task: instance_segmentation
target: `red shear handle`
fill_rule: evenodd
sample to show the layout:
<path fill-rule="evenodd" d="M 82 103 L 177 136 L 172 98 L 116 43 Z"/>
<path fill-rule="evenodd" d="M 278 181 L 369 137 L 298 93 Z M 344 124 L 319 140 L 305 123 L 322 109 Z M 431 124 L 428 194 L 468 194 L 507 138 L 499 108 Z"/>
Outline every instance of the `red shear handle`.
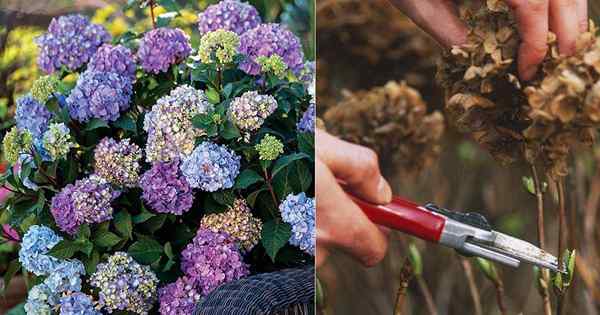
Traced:
<path fill-rule="evenodd" d="M 418 205 L 407 200 L 398 197 L 394 197 L 391 203 L 386 205 L 375 205 L 364 201 L 352 196 L 350 196 L 357 205 L 363 210 L 370 220 L 377 224 L 401 231 L 428 241 L 438 242 L 445 224 L 445 218 L 423 209 Z"/>

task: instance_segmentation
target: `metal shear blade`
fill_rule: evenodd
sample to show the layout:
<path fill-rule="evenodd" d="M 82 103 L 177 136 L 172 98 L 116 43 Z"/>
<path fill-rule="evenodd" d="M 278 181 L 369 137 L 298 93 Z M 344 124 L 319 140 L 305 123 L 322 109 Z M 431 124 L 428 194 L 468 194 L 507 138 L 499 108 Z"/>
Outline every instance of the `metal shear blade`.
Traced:
<path fill-rule="evenodd" d="M 499 232 L 493 231 L 496 236 L 492 246 L 507 255 L 518 259 L 525 262 L 552 270 L 552 271 L 564 273 L 565 271 L 559 267 L 558 259 L 554 256 L 530 243 L 510 236 Z"/>

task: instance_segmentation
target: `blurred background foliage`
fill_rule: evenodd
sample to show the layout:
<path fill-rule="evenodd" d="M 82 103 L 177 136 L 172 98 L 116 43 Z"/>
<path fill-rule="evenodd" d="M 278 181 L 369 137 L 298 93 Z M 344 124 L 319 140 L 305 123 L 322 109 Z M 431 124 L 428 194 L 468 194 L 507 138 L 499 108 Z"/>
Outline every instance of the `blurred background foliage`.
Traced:
<path fill-rule="evenodd" d="M 404 139 L 413 139 L 416 132 L 421 134 L 426 121 L 417 119 L 415 127 L 403 117 L 412 114 L 411 109 L 420 108 L 421 100 L 425 102 L 427 116 L 444 109 L 444 100 L 441 88 L 435 83 L 436 63 L 442 51 L 440 47 L 386 0 L 317 0 L 317 86 L 318 114 L 327 130 L 345 138 L 365 144 L 377 150 L 385 177 L 389 179 L 395 194 L 423 203 L 430 202 L 459 211 L 475 211 L 484 214 L 497 230 L 537 243 L 536 229 L 536 199 L 527 189 L 529 169 L 523 165 L 501 166 L 473 141 L 446 123 L 440 140 L 409 146 L 385 142 L 391 138 L 398 139 L 397 135 L 377 138 L 393 129 L 408 133 Z M 400 314 L 501 314 L 497 301 L 498 283 L 502 287 L 506 314 L 544 314 L 533 268 L 527 265 L 514 269 L 497 265 L 493 271 L 477 260 L 463 257 L 448 249 L 423 242 L 396 232 L 392 233 L 389 251 L 383 263 L 367 270 L 342 252 L 334 253 L 324 267 L 318 270 L 320 310 L 323 314 L 394 314 L 398 290 L 405 281 L 403 271 L 408 263 L 415 267 L 415 261 L 419 261 L 420 275 L 415 275 L 410 279 Z M 598 210 L 600 206 L 600 145 L 594 150 L 579 150 L 571 156 L 566 180 L 569 235 L 568 247 L 577 249 L 576 275 L 567 296 L 568 304 L 564 314 L 600 314 L 600 235 Z M 546 240 L 549 251 L 557 255 L 558 225 L 556 191 L 551 184 L 544 196 L 546 207 Z M 420 92 L 418 96 L 403 96 L 405 89 L 390 90 L 390 81 L 403 82 Z M 600 24 L 600 1 L 590 0 L 590 16 Z M 392 121 L 391 126 L 365 128 L 380 120 Z M 404 109 L 396 114 L 380 109 L 387 107 Z M 489 278 L 496 271 L 499 281 Z M 421 161 L 434 161 L 425 167 Z M 396 163 L 401 156 L 405 163 Z"/>

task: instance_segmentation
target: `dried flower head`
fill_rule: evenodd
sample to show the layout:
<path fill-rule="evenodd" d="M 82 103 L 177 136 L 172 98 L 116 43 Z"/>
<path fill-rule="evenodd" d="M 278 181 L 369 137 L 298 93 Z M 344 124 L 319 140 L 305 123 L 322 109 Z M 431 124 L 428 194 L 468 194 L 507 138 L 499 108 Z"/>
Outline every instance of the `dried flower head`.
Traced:
<path fill-rule="evenodd" d="M 223 145 L 219 145 L 211 142 L 204 142 L 199 145 L 194 150 L 189 156 L 185 157 L 180 167 L 183 174 L 192 188 L 199 188 L 204 191 L 212 192 L 233 187 L 235 179 L 239 173 L 241 157 L 232 150 Z"/>
<path fill-rule="evenodd" d="M 259 155 L 260 160 L 275 160 L 278 156 L 284 152 L 284 146 L 282 142 L 277 138 L 267 133 L 255 147 Z"/>
<path fill-rule="evenodd" d="M 444 130 L 444 120 L 442 114 L 436 111 L 427 115 L 427 107 L 418 92 L 405 84 L 392 81 L 383 86 L 367 91 L 352 93 L 348 93 L 338 105 L 329 109 L 324 116 L 328 131 L 352 142 L 362 144 L 372 148 L 379 153 L 382 161 L 389 161 L 393 167 L 398 167 L 404 172 L 412 175 L 417 173 L 435 161 L 439 154 L 439 142 Z"/>
<path fill-rule="evenodd" d="M 111 183 L 118 186 L 130 187 L 134 187 L 138 185 L 140 167 L 140 161 L 142 157 L 141 149 L 135 143 L 131 143 L 129 139 L 124 139 L 120 141 L 110 138 L 103 138 L 96 147 L 94 151 L 94 161 L 95 159 L 94 169 L 97 174 Z"/>
<path fill-rule="evenodd" d="M 209 6 L 203 12 L 198 15 L 198 28 L 201 34 L 203 34 L 221 29 L 234 32 L 239 35 L 255 27 L 261 23 L 261 19 L 259 13 L 252 5 L 236 0 L 225 0 Z"/>
<path fill-rule="evenodd" d="M 161 27 L 152 30 L 146 33 L 140 43 L 137 53 L 137 57 L 141 66 L 146 72 L 150 72 L 156 74 L 167 71 L 171 65 L 177 64 L 184 60 L 188 57 L 191 52 L 191 48 L 188 35 L 180 29 L 176 28 L 172 28 Z"/>
<path fill-rule="evenodd" d="M 14 164 L 18 161 L 20 156 L 24 154 L 30 154 L 33 143 L 33 138 L 31 133 L 27 130 L 20 131 L 15 125 L 6 135 L 3 140 L 3 151 L 4 157 L 10 164 Z"/>
<path fill-rule="evenodd" d="M 260 56 L 256 58 L 256 62 L 261 66 L 261 71 L 264 73 L 271 73 L 278 77 L 283 77 L 287 70 L 287 66 L 282 58 L 278 54 L 274 54 L 268 57 L 266 56 Z"/>
<path fill-rule="evenodd" d="M 229 64 L 233 62 L 235 56 L 238 52 L 239 42 L 239 38 L 237 34 L 233 32 L 221 29 L 204 34 L 200 40 L 198 51 L 200 59 L 203 63 L 213 63 L 215 62 L 221 65 Z"/>
<path fill-rule="evenodd" d="M 259 242 L 262 229 L 262 222 L 257 218 L 253 216 L 251 210 L 244 199 L 236 199 L 233 205 L 226 212 L 215 214 L 209 214 L 203 217 L 201 221 L 201 227 L 206 228 L 214 232 L 226 232 L 238 242 L 242 251 L 248 252 Z"/>
<path fill-rule="evenodd" d="M 63 123 L 54 123 L 49 125 L 48 130 L 44 134 L 42 140 L 42 147 L 48 154 L 52 160 L 56 160 L 61 159 L 66 157 L 69 152 L 71 148 L 76 147 L 76 145 L 71 137 L 69 128 Z"/>
<path fill-rule="evenodd" d="M 173 161 L 171 162 L 155 162 L 150 170 L 144 173 L 140 180 L 140 186 L 143 191 L 142 197 L 146 204 L 153 210 L 160 213 L 171 213 L 176 215 L 180 215 L 188 211 L 192 206 L 194 197 L 192 189 L 179 168 L 180 161 Z"/>
<path fill-rule="evenodd" d="M 52 75 L 46 75 L 40 77 L 33 82 L 31 89 L 31 95 L 34 99 L 43 104 L 48 100 L 57 89 L 60 81 L 56 77 Z"/>

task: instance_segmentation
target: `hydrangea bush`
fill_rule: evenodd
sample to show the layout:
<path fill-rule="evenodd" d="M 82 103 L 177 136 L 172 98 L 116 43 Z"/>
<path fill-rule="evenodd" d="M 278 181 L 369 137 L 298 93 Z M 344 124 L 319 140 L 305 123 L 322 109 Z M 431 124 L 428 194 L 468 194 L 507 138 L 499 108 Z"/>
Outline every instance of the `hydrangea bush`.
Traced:
<path fill-rule="evenodd" d="M 191 314 L 199 300 L 223 284 L 254 274 L 313 263 L 314 247 L 314 108 L 314 99 L 308 89 L 315 79 L 302 70 L 311 64 L 304 58 L 299 39 L 282 24 L 263 24 L 258 10 L 244 2 L 225 0 L 198 12 L 199 43 L 190 42 L 190 34 L 159 19 L 144 33 L 129 31 L 113 39 L 102 25 L 94 24 L 84 15 L 69 15 L 53 19 L 48 31 L 36 40 L 41 52 L 38 63 L 45 73 L 17 103 L 15 124 L 2 141 L 4 156 L 10 164 L 0 178 L 11 194 L 0 214 L 0 222 L 20 245 L 19 254 L 2 275 L 6 281 L 22 270 L 31 285 L 24 308 L 27 314 Z"/>

